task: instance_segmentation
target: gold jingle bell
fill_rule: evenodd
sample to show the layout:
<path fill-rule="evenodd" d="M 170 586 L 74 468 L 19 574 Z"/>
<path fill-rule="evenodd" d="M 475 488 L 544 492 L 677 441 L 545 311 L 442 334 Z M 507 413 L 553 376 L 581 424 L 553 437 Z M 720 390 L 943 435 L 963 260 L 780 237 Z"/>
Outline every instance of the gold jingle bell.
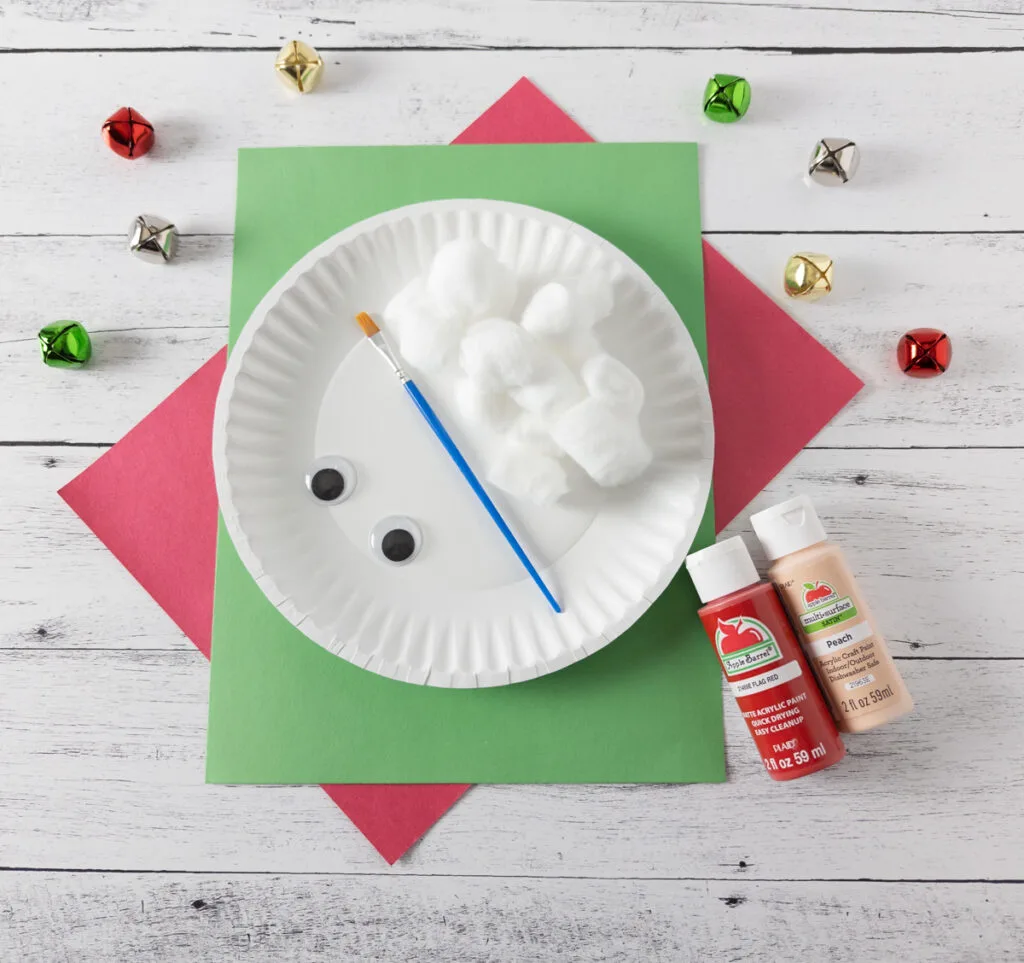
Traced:
<path fill-rule="evenodd" d="M 282 82 L 301 93 L 306 93 L 314 89 L 319 82 L 323 71 L 323 60 L 314 48 L 298 40 L 291 40 L 279 51 L 275 64 L 275 69 Z"/>
<path fill-rule="evenodd" d="M 791 297 L 812 301 L 817 300 L 832 291 L 832 279 L 833 261 L 828 255 L 804 252 L 792 255 L 786 265 L 784 275 L 784 286 L 786 294 Z"/>

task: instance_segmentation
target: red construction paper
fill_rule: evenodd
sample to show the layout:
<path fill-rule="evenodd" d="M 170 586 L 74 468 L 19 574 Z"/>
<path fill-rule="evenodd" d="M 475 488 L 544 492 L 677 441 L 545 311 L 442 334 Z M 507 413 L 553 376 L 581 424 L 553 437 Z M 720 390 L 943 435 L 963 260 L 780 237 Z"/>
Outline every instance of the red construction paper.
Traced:
<path fill-rule="evenodd" d="M 713 470 L 716 528 L 720 532 L 862 388 L 864 383 L 729 262 L 705 240 L 704 247 L 706 330 L 707 334 L 709 384 L 715 422 L 715 457 Z"/>
<path fill-rule="evenodd" d="M 59 492 L 61 496 L 206 657 L 210 658 L 218 508 L 211 461 L 213 408 L 228 354 L 223 348 L 129 432 Z"/>
<path fill-rule="evenodd" d="M 508 92 L 467 127 L 452 143 L 457 144 L 558 143 L 591 142 L 595 140 L 567 114 L 545 95 L 524 76 Z"/>
<path fill-rule="evenodd" d="M 389 864 L 393 864 L 437 822 L 471 786 L 464 784 L 447 785 L 401 784 L 397 785 L 375 784 L 358 785 L 327 784 L 322 787 L 370 841 Z"/>
<path fill-rule="evenodd" d="M 122 439 L 59 492 L 64 499 L 208 658 L 213 599 L 217 507 L 210 450 L 213 409 L 226 358 L 223 348 Z M 717 440 L 715 476 L 716 527 L 719 531 L 862 386 L 858 379 L 707 244 L 705 258 L 709 377 Z M 322 787 L 390 864 L 408 850 L 469 787 L 464 785 L 327 785 Z M 591 141 L 589 136 L 524 77 L 457 139 L 458 143 Z"/>

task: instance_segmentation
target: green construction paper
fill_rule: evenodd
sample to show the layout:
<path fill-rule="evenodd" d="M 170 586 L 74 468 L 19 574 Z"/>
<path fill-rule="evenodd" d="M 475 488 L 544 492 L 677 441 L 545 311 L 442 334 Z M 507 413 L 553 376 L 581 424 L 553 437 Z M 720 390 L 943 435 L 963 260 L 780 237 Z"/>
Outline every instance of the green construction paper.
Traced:
<path fill-rule="evenodd" d="M 537 680 L 481 690 L 436 689 L 390 680 L 349 664 L 309 640 L 274 608 L 247 573 L 222 525 L 218 545 L 207 765 L 207 781 L 233 783 L 393 783 L 440 782 L 539 783 L 709 782 L 725 780 L 720 669 L 696 615 L 698 602 L 686 575 L 681 572 L 646 614 L 626 633 L 590 658 Z M 258 302 L 295 261 L 333 234 L 367 217 L 410 203 L 447 198 L 492 198 L 530 204 L 570 218 L 609 240 L 642 266 L 678 309 L 707 368 L 696 146 L 691 144 L 545 144 L 537 145 L 246 149 L 240 151 L 230 330 L 232 345 Z M 692 550 L 715 540 L 710 498 Z"/>

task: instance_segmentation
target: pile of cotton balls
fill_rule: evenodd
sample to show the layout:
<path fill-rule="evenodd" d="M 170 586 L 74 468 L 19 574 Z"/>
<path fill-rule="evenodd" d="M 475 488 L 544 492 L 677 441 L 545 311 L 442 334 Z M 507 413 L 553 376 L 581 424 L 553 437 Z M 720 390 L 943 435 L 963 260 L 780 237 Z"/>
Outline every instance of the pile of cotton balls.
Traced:
<path fill-rule="evenodd" d="M 625 365 L 605 352 L 592 329 L 612 311 L 614 298 L 607 272 L 593 271 L 563 283 L 555 281 L 543 284 L 524 303 L 514 275 L 483 242 L 464 238 L 442 245 L 425 274 L 415 278 L 390 301 L 383 314 L 386 330 L 396 338 L 403 359 L 410 367 L 429 375 L 451 375 L 454 407 L 467 428 L 491 438 L 482 455 L 489 481 L 511 495 L 542 505 L 554 504 L 571 490 L 569 466 L 574 462 L 600 487 L 617 487 L 638 478 L 650 464 L 653 456 L 641 433 L 639 415 L 645 399 L 641 380 Z"/>

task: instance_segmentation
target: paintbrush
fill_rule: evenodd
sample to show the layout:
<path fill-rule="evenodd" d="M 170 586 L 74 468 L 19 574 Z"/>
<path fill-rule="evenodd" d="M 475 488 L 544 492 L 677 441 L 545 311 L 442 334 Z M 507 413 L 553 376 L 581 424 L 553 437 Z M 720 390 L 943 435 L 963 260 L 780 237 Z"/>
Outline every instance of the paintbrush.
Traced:
<path fill-rule="evenodd" d="M 556 613 L 561 613 L 562 609 L 464 457 L 436 414 L 416 384 L 401 366 L 378 326 L 366 312 L 356 314 L 356 321 L 369 340 L 388 363 L 423 417 L 467 482 L 532 579 Z"/>

